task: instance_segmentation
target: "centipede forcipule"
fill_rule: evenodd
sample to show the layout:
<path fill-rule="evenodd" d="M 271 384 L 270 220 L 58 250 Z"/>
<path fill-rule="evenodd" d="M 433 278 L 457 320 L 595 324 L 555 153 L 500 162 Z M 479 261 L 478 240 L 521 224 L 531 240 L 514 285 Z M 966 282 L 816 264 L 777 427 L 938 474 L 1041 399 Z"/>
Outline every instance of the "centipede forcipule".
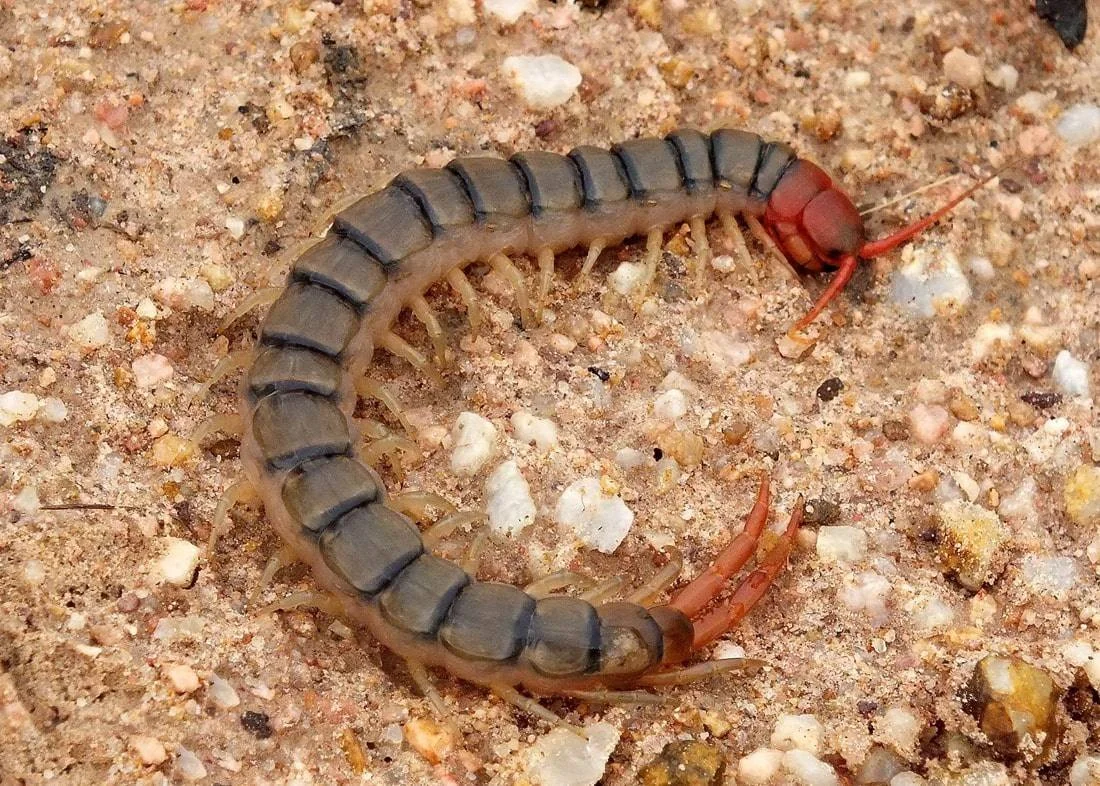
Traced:
<path fill-rule="evenodd" d="M 878 241 L 867 241 L 860 212 L 824 171 L 780 143 L 768 143 L 752 132 L 724 129 L 708 135 L 691 129 L 605 148 L 582 146 L 567 155 L 524 151 L 509 158 L 460 158 L 441 169 L 412 169 L 337 214 L 325 236 L 294 261 L 286 287 L 270 307 L 241 389 L 242 457 L 245 472 L 293 557 L 308 564 L 334 612 L 365 626 L 382 643 L 407 661 L 416 680 L 432 695 L 425 668 L 438 667 L 488 688 L 525 710 L 556 723 L 557 717 L 517 690 L 615 700 L 620 690 L 681 683 L 720 671 L 751 666 L 741 661 L 681 665 L 742 619 L 786 563 L 802 514 L 798 503 L 784 534 L 727 599 L 719 600 L 730 578 L 750 560 L 767 518 L 769 490 L 766 478 L 745 526 L 707 570 L 661 605 L 644 605 L 676 581 L 674 570 L 649 583 L 625 601 L 598 604 L 557 594 L 536 598 L 513 586 L 479 581 L 461 567 L 431 554 L 417 525 L 390 504 L 381 481 L 364 461 L 359 428 L 351 416 L 359 394 L 386 398 L 385 391 L 365 380 L 375 350 L 381 348 L 429 372 L 433 360 L 392 331 L 394 320 L 407 308 L 425 326 L 438 360 L 446 355 L 446 337 L 423 293 L 443 281 L 465 302 L 471 324 L 478 319 L 477 301 L 462 268 L 483 261 L 513 286 L 522 319 L 533 319 L 553 283 L 555 254 L 582 245 L 589 249 L 581 272 L 587 274 L 602 249 L 638 234 L 647 237 L 641 290 L 652 284 L 667 228 L 688 222 L 700 254 L 706 254 L 705 221 L 715 215 L 733 232 L 737 214 L 759 223 L 796 270 L 836 270 L 832 281 L 795 329 L 805 328 L 842 291 L 860 262 L 888 252 L 937 221 L 981 184 L 968 189 L 931 215 Z M 538 259 L 538 287 L 533 299 L 509 253 Z"/>

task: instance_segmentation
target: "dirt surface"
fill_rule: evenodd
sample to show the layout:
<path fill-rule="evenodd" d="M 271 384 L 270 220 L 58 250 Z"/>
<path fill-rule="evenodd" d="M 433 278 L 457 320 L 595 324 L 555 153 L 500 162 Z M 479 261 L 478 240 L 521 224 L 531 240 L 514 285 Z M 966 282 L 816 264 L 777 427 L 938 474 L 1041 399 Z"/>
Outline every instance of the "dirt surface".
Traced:
<path fill-rule="evenodd" d="M 605 273 L 643 253 L 637 242 L 607 252 L 590 284 L 569 288 L 580 260 L 563 257 L 546 322 L 519 330 L 510 289 L 485 270 L 473 271 L 491 320 L 475 338 L 450 291 L 430 295 L 451 335 L 457 363 L 435 386 L 400 361 L 381 356 L 378 371 L 413 412 L 423 456 L 416 466 L 384 473 L 394 489 L 432 489 L 464 508 L 482 506 L 488 469 L 516 458 L 539 506 L 539 520 L 513 541 L 489 546 L 481 576 L 520 583 L 563 567 L 640 582 L 665 560 L 659 550 L 675 543 L 697 573 L 751 505 L 762 470 L 777 486 L 775 519 L 785 520 L 800 494 L 838 506 L 833 524 L 862 529 L 862 549 L 832 559 L 810 526 L 769 598 L 727 639 L 768 664 L 760 674 L 665 690 L 669 706 L 605 708 L 555 698 L 547 705 L 576 723 L 601 718 L 621 732 L 602 782 L 627 783 L 673 739 L 700 739 L 720 750 L 731 784 L 746 753 L 769 745 L 779 715 L 814 714 L 825 730 L 816 756 L 853 780 L 875 745 L 902 747 L 883 728 L 889 708 L 904 707 L 921 722 L 919 737 L 897 755 L 932 783 L 961 783 L 986 766 L 994 783 L 1065 783 L 1073 760 L 1099 745 L 1095 692 L 1071 689 L 1057 707 L 1058 732 L 1041 767 L 990 749 L 959 694 L 985 654 L 1015 655 L 1047 672 L 1062 690 L 1074 683 L 1083 648 L 1100 648 L 1099 523 L 1067 512 L 1067 483 L 1100 460 L 1100 436 L 1093 399 L 1060 391 L 1051 370 L 1062 349 L 1084 364 L 1093 391 L 1100 389 L 1098 274 L 1100 177 L 1096 148 L 1067 148 L 1052 129 L 1069 105 L 1094 101 L 1100 74 L 1095 33 L 1071 54 L 1023 2 L 669 2 L 543 3 L 508 26 L 469 2 L 0 1 L 0 391 L 33 395 L 0 434 L 0 783 L 527 783 L 529 750 L 547 728 L 469 684 L 438 680 L 456 728 L 453 751 L 416 736 L 435 716 L 396 658 L 318 610 L 260 614 L 247 601 L 277 543 L 256 503 L 233 510 L 234 528 L 179 586 L 165 581 L 160 559 L 178 540 L 203 546 L 219 496 L 239 475 L 235 440 L 219 434 L 191 455 L 185 439 L 204 418 L 237 408 L 232 380 L 193 400 L 216 363 L 254 340 L 255 314 L 219 333 L 219 321 L 256 289 L 281 282 L 295 247 L 317 232 L 336 205 L 415 165 L 440 165 L 456 154 L 601 144 L 681 126 L 740 126 L 788 143 L 829 170 L 863 208 L 961 171 L 963 178 L 870 215 L 872 237 L 930 210 L 970 178 L 1022 158 L 916 244 L 867 265 L 799 358 L 779 354 L 777 340 L 823 287 L 824 277 L 793 280 L 751 239 L 751 259 L 695 285 L 687 231 L 670 234 L 654 301 L 640 313 L 605 287 Z M 629 535 L 611 556 L 577 546 L 553 521 L 561 491 L 580 477 L 597 477 L 636 514 Z M 965 589 L 943 564 L 941 511 L 954 500 L 995 512 L 1006 536 L 980 592 Z M 923 319 L 891 302 L 891 276 L 920 256 L 959 259 L 971 291 L 966 303 Z M 584 74 L 575 96 L 555 110 L 526 109 L 500 66 L 509 54 L 559 54 Z M 451 426 L 466 409 L 494 421 L 500 435 L 494 460 L 472 481 L 450 473 Z M 981 60 L 983 74 L 1011 64 L 1019 81 L 948 86 L 944 56 L 956 47 Z M 523 409 L 560 426 L 559 445 L 546 452 L 513 439 L 509 417 Z M 266 602 L 313 586 L 304 570 L 288 567 L 261 595 Z M 666 389 L 682 390 L 689 410 L 671 423 L 653 409 Z M 717 254 L 736 256 L 720 226 L 710 227 Z M 615 462 L 622 447 L 646 454 L 639 467 Z M 363 414 L 398 427 L 383 409 L 368 401 Z M 398 329 L 419 347 L 424 333 L 404 319 Z M 457 555 L 476 533 L 462 533 L 445 548 Z M 680 468 L 647 460 L 656 450 Z"/>

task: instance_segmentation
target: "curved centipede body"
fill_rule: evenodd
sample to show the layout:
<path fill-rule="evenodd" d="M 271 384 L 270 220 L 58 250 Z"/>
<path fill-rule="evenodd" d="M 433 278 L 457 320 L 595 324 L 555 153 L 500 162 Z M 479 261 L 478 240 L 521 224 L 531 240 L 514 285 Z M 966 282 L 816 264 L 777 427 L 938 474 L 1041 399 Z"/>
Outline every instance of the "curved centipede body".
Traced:
<path fill-rule="evenodd" d="M 401 311 L 409 307 L 436 341 L 440 360 L 447 350 L 422 293 L 442 280 L 468 294 L 463 267 L 486 260 L 521 289 L 506 254 L 527 254 L 539 258 L 543 296 L 553 274 L 553 254 L 579 245 L 598 250 L 634 235 L 647 235 L 659 251 L 662 232 L 671 225 L 739 214 L 757 218 L 792 264 L 807 270 L 840 267 L 840 274 L 803 324 L 813 318 L 846 281 L 857 260 L 882 252 L 905 237 L 867 244 L 857 209 L 823 171 L 782 144 L 767 143 L 753 133 L 725 128 L 708 135 L 691 129 L 618 144 L 609 150 L 585 145 L 567 155 L 528 151 L 509 158 L 459 158 L 443 169 L 413 169 L 337 214 L 325 237 L 294 261 L 287 285 L 264 320 L 255 357 L 246 372 L 241 394 L 242 460 L 248 477 L 259 490 L 267 515 L 295 555 L 311 567 L 319 585 L 338 599 L 342 613 L 367 627 L 379 641 L 415 665 L 439 667 L 518 700 L 517 685 L 540 694 L 663 684 L 677 680 L 666 672 L 734 625 L 764 592 L 786 562 L 800 519 L 800 504 L 783 537 L 726 602 L 714 603 L 730 577 L 751 558 L 768 513 L 766 481 L 746 526 L 708 569 L 666 604 L 648 607 L 633 602 L 593 603 L 565 596 L 534 597 L 513 586 L 478 581 L 459 566 L 431 554 L 415 524 L 389 504 L 382 482 L 363 459 L 355 420 L 356 381 L 364 375 L 376 349 L 384 348 L 424 366 L 428 361 L 390 331 Z M 516 290 L 521 312 L 531 309 Z"/>

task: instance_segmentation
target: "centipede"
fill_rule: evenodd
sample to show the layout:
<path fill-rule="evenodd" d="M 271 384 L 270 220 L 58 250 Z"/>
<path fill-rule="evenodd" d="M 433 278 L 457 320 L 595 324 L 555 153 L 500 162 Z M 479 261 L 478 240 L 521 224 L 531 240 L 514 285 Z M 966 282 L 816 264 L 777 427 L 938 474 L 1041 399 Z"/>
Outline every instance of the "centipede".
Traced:
<path fill-rule="evenodd" d="M 416 685 L 439 705 L 428 671 L 440 669 L 487 689 L 547 723 L 565 723 L 534 697 L 558 694 L 603 701 L 642 701 L 656 689 L 755 665 L 746 659 L 698 660 L 701 651 L 737 624 L 765 594 L 788 560 L 803 517 L 799 502 L 778 539 L 735 587 L 729 587 L 754 557 L 769 515 L 770 491 L 766 474 L 743 527 L 701 574 L 657 603 L 678 582 L 677 566 L 660 572 L 623 600 L 602 600 L 479 580 L 470 571 L 433 553 L 441 532 L 473 519 L 468 512 L 452 511 L 425 530 L 391 497 L 366 452 L 395 446 L 385 435 L 367 447 L 354 412 L 359 397 L 375 397 L 399 414 L 398 403 L 369 375 L 376 351 L 387 352 L 428 373 L 444 363 L 448 350 L 445 332 L 424 293 L 436 285 L 451 286 L 463 303 L 472 329 L 481 319 L 476 294 L 464 268 L 485 263 L 512 287 L 521 320 L 534 320 L 554 283 L 556 254 L 585 248 L 581 276 L 589 275 L 602 251 L 637 235 L 646 238 L 640 289 L 643 296 L 654 281 L 666 232 L 688 224 L 701 272 L 709 255 L 706 222 L 716 218 L 728 232 L 739 233 L 738 217 L 759 229 L 797 272 L 833 271 L 833 279 L 792 330 L 804 330 L 839 296 L 861 262 L 886 254 L 938 221 L 982 184 L 966 189 L 933 213 L 879 240 L 869 241 L 858 208 L 825 171 L 782 143 L 768 142 L 750 131 L 725 128 L 713 132 L 679 129 L 662 138 L 638 138 L 605 148 L 583 145 L 565 155 L 535 151 L 499 157 L 459 157 L 444 167 L 407 170 L 377 191 L 336 212 L 323 236 L 293 261 L 286 284 L 271 301 L 245 368 L 239 394 L 242 465 L 289 557 L 308 565 L 324 599 L 311 601 L 367 629 L 376 640 L 406 661 Z M 432 358 L 398 335 L 394 321 L 408 309 L 433 343 Z M 537 259 L 537 283 L 532 294 L 513 256 Z M 219 533 L 240 486 L 228 491 L 214 518 Z"/>

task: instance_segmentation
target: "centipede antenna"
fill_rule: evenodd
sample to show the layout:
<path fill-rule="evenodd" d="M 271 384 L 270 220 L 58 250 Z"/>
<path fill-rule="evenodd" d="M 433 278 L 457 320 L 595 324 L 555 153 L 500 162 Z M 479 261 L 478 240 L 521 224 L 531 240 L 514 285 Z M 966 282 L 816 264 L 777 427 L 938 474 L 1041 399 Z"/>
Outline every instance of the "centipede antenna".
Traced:
<path fill-rule="evenodd" d="M 958 179 L 962 173 L 954 173 L 934 182 L 922 186 L 860 212 L 860 217 L 865 217 L 879 211 L 917 195 L 936 188 Z"/>
<path fill-rule="evenodd" d="M 1007 169 L 1018 163 L 1018 159 L 1013 159 L 960 193 L 934 212 L 886 237 L 865 243 L 858 255 L 860 259 L 873 259 L 897 247 L 939 221 L 949 213 L 959 204 L 997 177 Z"/>

